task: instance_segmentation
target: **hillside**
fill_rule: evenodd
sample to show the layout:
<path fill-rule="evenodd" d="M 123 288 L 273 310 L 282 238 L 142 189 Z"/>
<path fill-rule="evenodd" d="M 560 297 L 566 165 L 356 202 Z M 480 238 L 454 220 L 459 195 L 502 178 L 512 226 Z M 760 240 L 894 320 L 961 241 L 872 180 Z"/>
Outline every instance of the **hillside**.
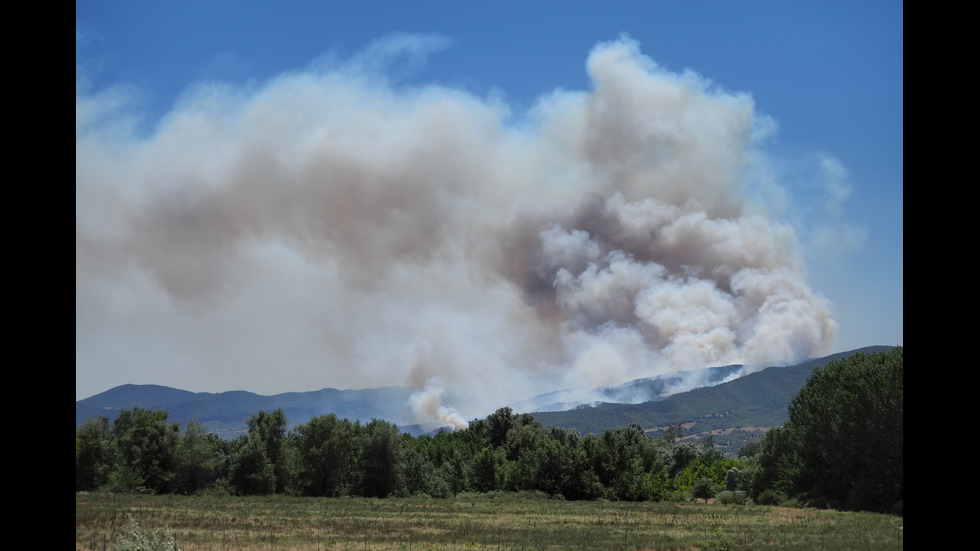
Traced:
<path fill-rule="evenodd" d="M 534 413 L 534 417 L 544 425 L 578 430 L 582 433 L 601 433 L 608 429 L 636 422 L 653 435 L 670 425 L 683 424 L 687 435 L 703 435 L 713 433 L 718 444 L 731 443 L 736 449 L 739 442 L 760 438 L 764 428 L 782 425 L 788 417 L 787 408 L 792 398 L 803 386 L 813 369 L 857 353 L 869 353 L 890 350 L 890 346 L 872 346 L 807 361 L 793 366 L 767 368 L 716 386 L 706 387 L 673 395 L 664 399 L 637 404 L 604 403 L 593 407 L 581 407 L 568 411 Z"/>
<path fill-rule="evenodd" d="M 218 393 L 195 393 L 157 385 L 122 385 L 76 403 L 76 427 L 89 417 L 104 416 L 114 419 L 121 409 L 141 408 L 167 410 L 170 420 L 185 425 L 191 418 L 201 422 L 210 430 L 225 438 L 232 438 L 246 431 L 246 419 L 260 410 L 270 411 L 281 407 L 291 425 L 305 423 L 312 417 L 334 413 L 340 418 L 359 419 L 366 422 L 374 418 L 384 419 L 399 423 L 410 418 L 406 400 L 415 391 L 408 387 L 385 387 L 361 390 L 340 390 L 327 388 L 309 392 L 295 392 L 266 396 L 244 391 L 233 391 Z"/>
<path fill-rule="evenodd" d="M 892 348 L 875 346 L 829 356 L 786 367 L 772 367 L 727 382 L 641 403 L 603 403 L 593 406 L 582 406 L 566 411 L 539 411 L 526 403 L 527 408 L 513 407 L 518 412 L 529 411 L 544 425 L 575 429 L 582 433 L 601 433 L 607 429 L 638 423 L 654 436 L 667 425 L 684 424 L 686 434 L 704 434 L 714 431 L 718 443 L 736 448 L 741 442 L 761 438 L 761 429 L 783 424 L 787 417 L 787 406 L 814 368 L 858 352 L 868 353 Z M 306 423 L 312 417 L 333 413 L 339 417 L 366 422 L 373 418 L 384 419 L 398 424 L 404 431 L 417 434 L 423 431 L 411 424 L 411 414 L 406 404 L 414 389 L 407 387 L 387 387 L 359 390 L 325 389 L 265 396 L 243 391 L 215 393 L 197 393 L 156 385 L 122 385 L 76 403 L 76 426 L 92 416 L 106 416 L 112 421 L 120 410 L 136 407 L 167 410 L 170 420 L 185 424 L 193 418 L 224 438 L 232 438 L 246 431 L 246 419 L 260 410 L 282 408 L 291 425 Z M 614 399 L 642 392 L 657 397 L 675 381 L 670 376 L 629 382 L 618 387 L 598 389 L 598 395 Z M 705 380 L 715 383 L 732 374 L 742 366 L 725 366 L 705 370 Z M 549 395 L 543 395 L 534 401 L 562 406 Z"/>

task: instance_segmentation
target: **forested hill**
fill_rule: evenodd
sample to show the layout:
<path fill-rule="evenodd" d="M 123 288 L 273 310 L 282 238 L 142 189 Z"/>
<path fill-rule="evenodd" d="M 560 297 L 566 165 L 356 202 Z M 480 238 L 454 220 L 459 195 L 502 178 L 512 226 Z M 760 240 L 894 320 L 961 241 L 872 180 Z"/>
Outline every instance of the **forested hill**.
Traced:
<path fill-rule="evenodd" d="M 756 428 L 780 426 L 789 418 L 787 408 L 792 398 L 803 386 L 813 369 L 858 353 L 867 354 L 891 350 L 892 346 L 872 346 L 812 360 L 788 367 L 771 367 L 716 386 L 706 387 L 673 395 L 665 399 L 637 404 L 620 404 L 608 403 L 561 412 L 534 412 L 534 418 L 546 426 L 574 429 L 582 433 L 601 434 L 608 429 L 638 423 L 649 432 L 658 432 L 671 425 L 684 424 L 686 434 L 704 434 L 715 430 L 719 440 L 725 441 L 723 430 L 737 428 L 752 430 Z"/>
<path fill-rule="evenodd" d="M 197 393 L 156 385 L 122 385 L 76 403 L 76 428 L 89 417 L 105 416 L 112 420 L 123 409 L 139 408 L 168 411 L 169 421 L 185 425 L 193 418 L 223 438 L 233 438 L 247 431 L 246 420 L 260 410 L 271 411 L 281 407 L 291 425 L 302 424 L 317 416 L 333 413 L 339 418 L 366 422 L 373 418 L 382 419 L 397 424 L 402 430 L 417 435 L 422 429 L 410 425 L 411 413 L 406 403 L 414 390 L 409 387 L 388 387 L 360 390 L 323 389 L 311 392 L 297 392 L 266 396 L 243 391 L 216 393 Z M 649 431 L 681 423 L 688 435 L 741 427 L 771 427 L 783 424 L 787 418 L 787 406 L 791 398 L 803 385 L 813 368 L 858 352 L 869 353 L 889 350 L 893 347 L 874 346 L 809 361 L 790 367 L 773 367 L 719 385 L 673 395 L 665 399 L 637 404 L 608 403 L 561 412 L 533 412 L 533 417 L 544 425 L 575 429 L 582 433 L 602 434 L 605 430 L 637 423 Z M 716 442 L 736 449 L 747 440 L 758 440 L 762 431 L 747 430 L 735 435 L 716 434 Z M 610 396 L 626 392 L 638 385 L 663 386 L 664 380 L 652 379 L 606 390 Z M 737 365 L 715 369 L 714 378 L 729 374 Z"/>

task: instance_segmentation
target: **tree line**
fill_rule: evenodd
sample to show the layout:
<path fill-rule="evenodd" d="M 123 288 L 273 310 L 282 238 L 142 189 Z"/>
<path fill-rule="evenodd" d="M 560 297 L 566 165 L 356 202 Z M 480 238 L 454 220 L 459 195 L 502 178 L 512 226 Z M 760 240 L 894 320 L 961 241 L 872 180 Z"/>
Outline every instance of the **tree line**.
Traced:
<path fill-rule="evenodd" d="M 653 439 L 636 423 L 596 435 L 540 425 L 532 416 L 502 408 L 462 430 L 412 437 L 382 419 L 363 424 L 326 414 L 289 429 L 284 411 L 260 411 L 247 420 L 248 432 L 231 441 L 221 439 L 193 420 L 183 427 L 168 420 L 167 411 L 136 408 L 122 411 L 111 424 L 107 417 L 90 418 L 76 429 L 76 491 L 98 490 L 186 494 L 213 491 L 245 495 L 284 493 L 312 496 L 453 496 L 462 492 L 529 491 L 574 500 L 665 500 L 715 497 L 727 502 L 783 503 L 788 501 L 843 508 L 902 512 L 902 348 L 889 353 L 857 355 L 815 371 L 790 406 L 790 420 L 783 427 L 770 430 L 760 443 L 744 445 L 736 458 L 725 458 L 708 439 L 685 438 L 680 424 L 670 427 Z"/>

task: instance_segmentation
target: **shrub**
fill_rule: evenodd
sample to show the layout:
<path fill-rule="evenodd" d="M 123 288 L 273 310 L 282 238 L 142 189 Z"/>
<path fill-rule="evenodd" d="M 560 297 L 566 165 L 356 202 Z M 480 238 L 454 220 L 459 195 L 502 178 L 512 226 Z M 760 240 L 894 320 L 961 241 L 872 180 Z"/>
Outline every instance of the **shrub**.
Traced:
<path fill-rule="evenodd" d="M 780 505 L 786 500 L 786 496 L 780 492 L 772 489 L 768 489 L 760 492 L 755 501 L 756 503 L 762 505 Z"/>
<path fill-rule="evenodd" d="M 121 464 L 109 474 L 105 489 L 117 493 L 150 493 L 145 484 L 145 479 L 136 470 L 125 464 Z"/>
<path fill-rule="evenodd" d="M 439 469 L 437 469 L 429 479 L 428 484 L 428 494 L 434 498 L 447 498 L 453 495 L 450 485 L 443 477 Z"/>
<path fill-rule="evenodd" d="M 722 504 L 729 505 L 745 505 L 747 497 L 745 491 L 739 491 L 725 490 L 720 492 L 716 496 L 716 501 Z"/>
<path fill-rule="evenodd" d="M 142 529 L 132 516 L 129 516 L 129 524 L 127 528 L 120 536 L 114 549 L 118 551 L 179 551 L 179 547 L 174 536 L 168 528 L 162 535 L 159 531 Z"/>
<path fill-rule="evenodd" d="M 693 499 L 702 499 L 706 500 L 715 496 L 715 488 L 714 484 L 710 479 L 704 478 L 698 478 L 691 487 L 691 494 Z"/>

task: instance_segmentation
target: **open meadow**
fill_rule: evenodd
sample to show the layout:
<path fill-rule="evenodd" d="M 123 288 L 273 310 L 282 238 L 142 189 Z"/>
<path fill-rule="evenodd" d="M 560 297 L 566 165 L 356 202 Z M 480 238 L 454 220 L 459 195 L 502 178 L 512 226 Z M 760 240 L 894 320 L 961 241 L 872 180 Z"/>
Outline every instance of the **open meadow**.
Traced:
<path fill-rule="evenodd" d="M 365 498 L 244 497 L 222 496 L 130 495 L 76 492 L 76 550 L 112 549 L 120 536 L 132 527 L 131 518 L 143 532 L 169 530 L 183 551 L 216 550 L 355 550 L 682 549 L 691 550 L 780 549 L 889 550 L 904 548 L 903 517 L 869 513 L 857 513 L 762 506 L 729 506 L 711 503 L 568 501 L 548 499 L 538 494 L 464 494 L 448 499 L 410 498 L 369 499 Z"/>

